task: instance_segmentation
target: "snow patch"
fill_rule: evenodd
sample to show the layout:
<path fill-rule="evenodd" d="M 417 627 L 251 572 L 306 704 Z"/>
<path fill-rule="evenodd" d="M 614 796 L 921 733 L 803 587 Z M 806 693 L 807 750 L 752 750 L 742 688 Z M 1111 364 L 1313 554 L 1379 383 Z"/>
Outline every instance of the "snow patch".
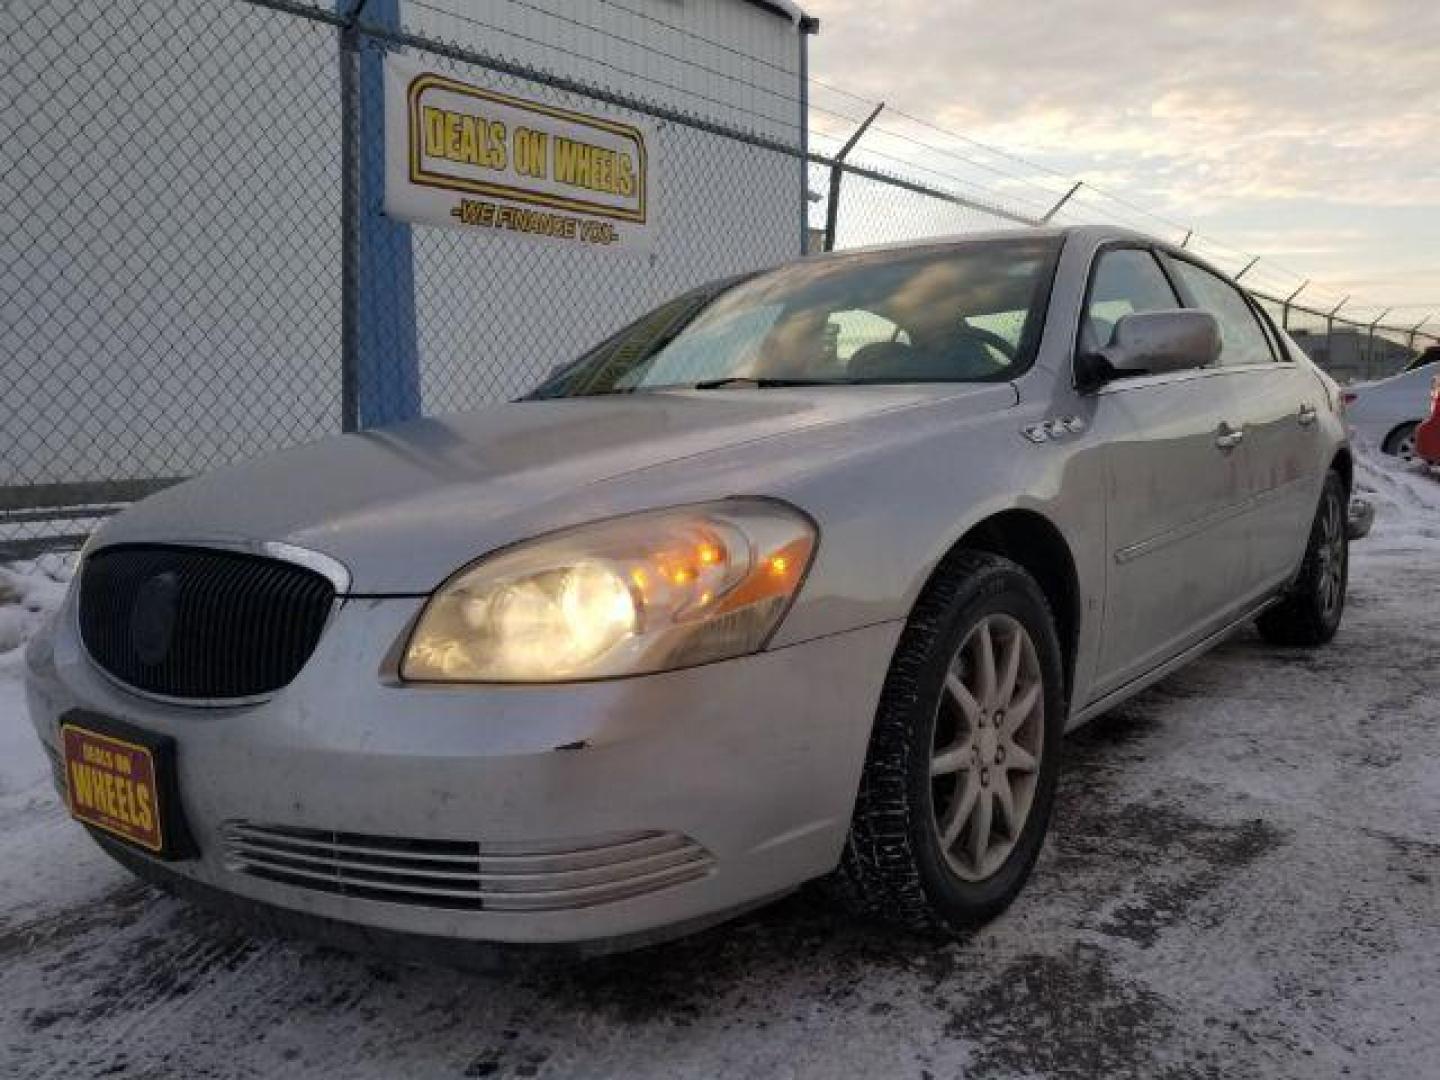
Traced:
<path fill-rule="evenodd" d="M 19 649 L 62 603 L 76 564 L 76 555 L 47 555 L 37 559 L 0 566 L 0 655 Z"/>
<path fill-rule="evenodd" d="M 0 566 L 0 951 L 7 1007 L 0 1010 L 0 1074 L 41 1078 L 107 1074 L 235 1077 L 615 1076 L 629 1079 L 724 1076 L 1084 1076 L 1411 1077 L 1432 1075 L 1440 1052 L 1440 705 L 1433 688 L 1440 624 L 1440 474 L 1357 450 L 1356 489 L 1377 506 L 1373 534 L 1353 546 L 1350 603 L 1338 639 L 1324 650 L 1278 650 L 1247 632 L 1066 739 L 1056 821 L 1034 877 L 1009 913 L 964 939 L 941 944 L 859 924 L 802 895 L 688 940 L 599 963 L 506 978 L 423 969 L 246 935 L 224 920 L 144 888 L 111 864 L 64 814 L 24 709 L 21 645 L 60 604 L 74 558 Z"/>

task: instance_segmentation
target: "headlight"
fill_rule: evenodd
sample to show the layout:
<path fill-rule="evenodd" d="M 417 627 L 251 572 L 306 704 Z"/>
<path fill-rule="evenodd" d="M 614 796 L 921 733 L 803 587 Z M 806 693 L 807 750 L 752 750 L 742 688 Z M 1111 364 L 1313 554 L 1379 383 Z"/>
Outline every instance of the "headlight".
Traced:
<path fill-rule="evenodd" d="M 764 500 L 732 500 L 639 514 L 576 528 L 518 545 L 473 563 L 445 583 L 428 602 L 408 641 L 400 672 L 407 681 L 478 682 L 539 682 L 610 677 L 668 670 L 741 655 L 760 649 L 784 615 L 808 567 L 817 540 L 810 520 L 790 506 Z"/>

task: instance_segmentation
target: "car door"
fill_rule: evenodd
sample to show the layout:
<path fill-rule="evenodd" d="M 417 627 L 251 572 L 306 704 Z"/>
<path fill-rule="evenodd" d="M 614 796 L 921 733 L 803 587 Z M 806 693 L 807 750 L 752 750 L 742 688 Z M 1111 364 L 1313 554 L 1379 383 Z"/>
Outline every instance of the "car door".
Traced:
<path fill-rule="evenodd" d="M 1239 288 L 1196 262 L 1166 254 L 1166 263 L 1186 305 L 1209 311 L 1216 317 L 1222 340 L 1219 368 L 1235 401 L 1234 413 L 1243 442 L 1235 456 L 1244 466 L 1244 548 L 1234 553 L 1233 573 L 1246 601 L 1274 587 L 1292 574 L 1301 559 L 1318 498 L 1320 482 L 1317 448 L 1321 388 L 1307 370 L 1281 353 L 1279 339 Z"/>
<path fill-rule="evenodd" d="M 1231 565 L 1244 541 L 1236 510 L 1243 497 L 1243 480 L 1232 419 L 1237 406 L 1217 368 L 1200 368 L 1161 375 L 1111 380 L 1089 397 L 1089 411 L 1094 437 L 1105 448 L 1107 571 L 1105 609 L 1095 695 L 1117 689 L 1205 636 L 1232 605 L 1236 590 Z M 1080 351 L 1106 344 L 1115 322 L 1130 312 L 1181 307 L 1178 296 L 1150 249 L 1132 246 L 1104 248 L 1094 264 L 1078 337 Z"/>

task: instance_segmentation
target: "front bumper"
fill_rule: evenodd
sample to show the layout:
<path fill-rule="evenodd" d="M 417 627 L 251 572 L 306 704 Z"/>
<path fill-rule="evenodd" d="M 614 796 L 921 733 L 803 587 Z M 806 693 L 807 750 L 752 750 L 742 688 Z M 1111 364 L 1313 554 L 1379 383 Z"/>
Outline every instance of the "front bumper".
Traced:
<path fill-rule="evenodd" d="M 90 710 L 175 739 L 179 800 L 200 855 L 154 868 L 244 900 L 353 925 L 437 938 L 520 943 L 567 943 L 630 938 L 705 920 L 787 890 L 835 867 L 845 837 L 876 703 L 900 626 L 885 623 L 737 660 L 662 675 L 561 686 L 406 687 L 385 678 L 385 658 L 419 609 L 415 599 L 350 599 L 340 606 L 306 667 L 291 685 L 261 704 L 204 708 L 160 703 L 122 689 L 96 668 L 80 646 L 71 604 L 29 650 L 27 687 L 32 721 L 54 760 L 59 717 L 75 708 Z"/>

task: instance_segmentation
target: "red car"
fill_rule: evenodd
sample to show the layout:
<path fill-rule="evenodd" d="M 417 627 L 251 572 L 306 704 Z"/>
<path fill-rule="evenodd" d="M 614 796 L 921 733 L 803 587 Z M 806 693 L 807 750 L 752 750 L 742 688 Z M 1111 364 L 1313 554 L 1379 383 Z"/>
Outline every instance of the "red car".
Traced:
<path fill-rule="evenodd" d="M 1416 429 L 1415 440 L 1416 454 L 1431 465 L 1440 465 L 1440 374 L 1432 381 L 1431 402 L 1431 416 Z"/>

